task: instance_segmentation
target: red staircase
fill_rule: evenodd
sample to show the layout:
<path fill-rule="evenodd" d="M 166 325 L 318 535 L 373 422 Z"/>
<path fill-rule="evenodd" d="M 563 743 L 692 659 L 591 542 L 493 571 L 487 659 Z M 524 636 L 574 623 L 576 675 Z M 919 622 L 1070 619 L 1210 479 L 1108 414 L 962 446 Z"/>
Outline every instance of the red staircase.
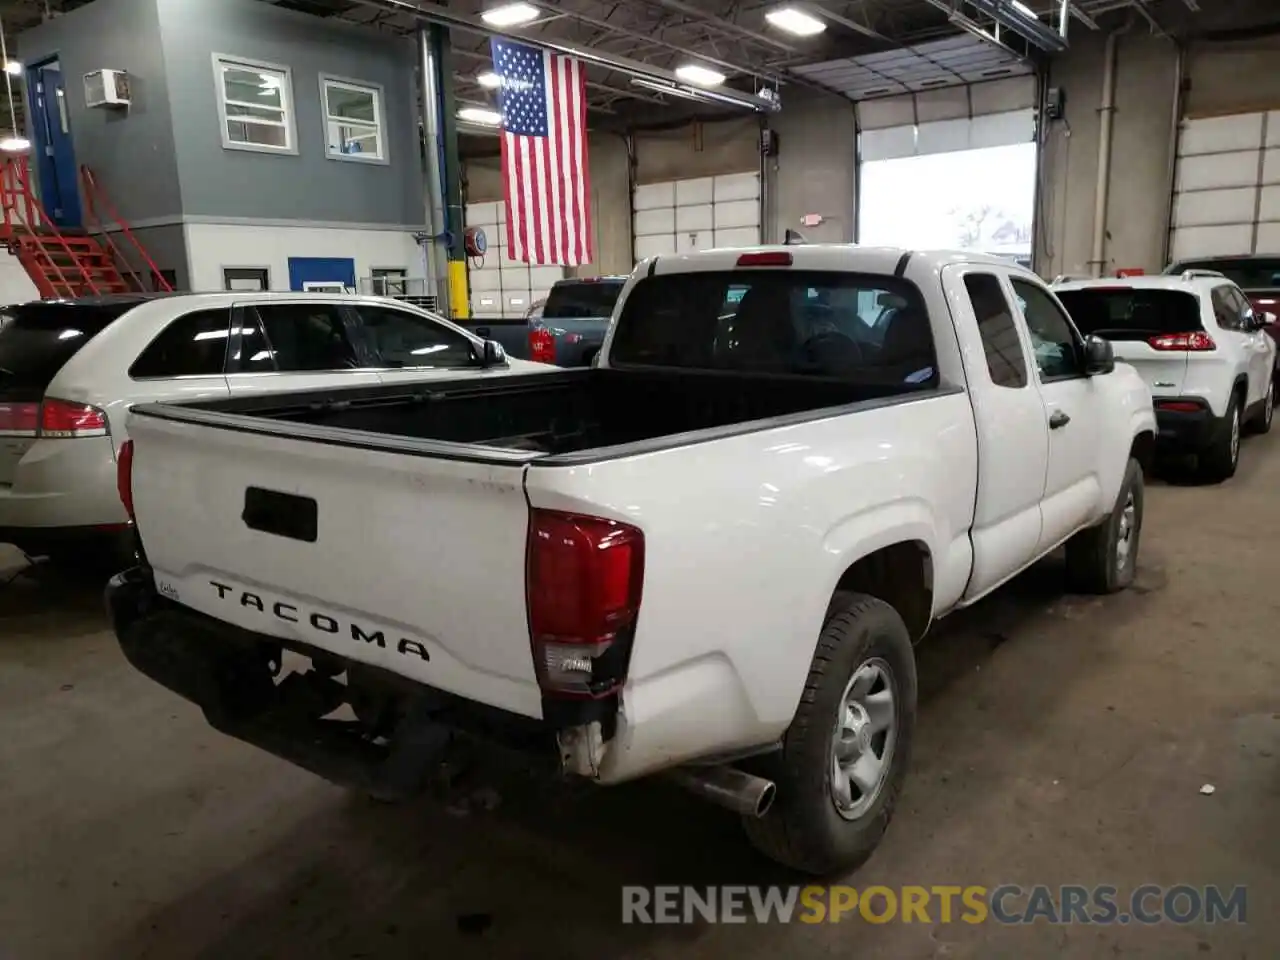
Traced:
<path fill-rule="evenodd" d="M 26 156 L 11 156 L 0 161 L 0 208 L 3 212 L 0 240 L 25 268 L 42 298 L 67 298 L 155 290 L 172 290 L 130 228 L 107 199 L 89 168 L 81 167 L 81 186 L 87 220 L 102 239 L 82 230 L 56 227 L 46 212 L 31 185 L 29 164 Z M 106 212 L 150 273 L 152 280 L 148 286 L 104 225 L 101 212 Z"/>

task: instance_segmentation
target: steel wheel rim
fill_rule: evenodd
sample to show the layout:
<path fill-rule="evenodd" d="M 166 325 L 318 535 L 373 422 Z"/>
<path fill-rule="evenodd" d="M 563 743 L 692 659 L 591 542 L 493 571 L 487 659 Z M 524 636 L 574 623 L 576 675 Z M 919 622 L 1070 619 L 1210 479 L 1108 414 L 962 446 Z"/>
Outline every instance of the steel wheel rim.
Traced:
<path fill-rule="evenodd" d="M 1136 508 L 1136 501 L 1133 491 L 1129 490 L 1126 501 L 1121 513 L 1117 534 L 1116 551 L 1117 569 L 1121 572 L 1126 570 L 1131 559 L 1133 542 L 1136 532 L 1137 523 Z"/>
<path fill-rule="evenodd" d="M 897 707 L 898 689 L 892 670 L 884 660 L 873 658 L 862 663 L 854 672 L 841 697 L 832 734 L 830 789 L 833 804 L 843 819 L 854 820 L 864 816 L 875 803 L 888 779 L 897 739 Z"/>
<path fill-rule="evenodd" d="M 1231 428 L 1231 435 L 1230 439 L 1231 447 L 1231 456 L 1233 464 L 1238 459 L 1240 443 L 1240 414 L 1238 408 L 1233 416 Z"/>
<path fill-rule="evenodd" d="M 1273 418 L 1274 400 L 1274 382 L 1269 383 L 1265 399 L 1264 412 L 1264 422 L 1268 427 L 1271 423 Z"/>

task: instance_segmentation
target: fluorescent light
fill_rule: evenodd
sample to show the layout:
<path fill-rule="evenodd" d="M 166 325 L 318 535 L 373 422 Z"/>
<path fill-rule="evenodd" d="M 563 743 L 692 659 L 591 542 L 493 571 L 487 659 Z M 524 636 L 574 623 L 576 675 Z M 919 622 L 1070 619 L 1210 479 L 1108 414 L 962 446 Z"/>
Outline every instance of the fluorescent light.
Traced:
<path fill-rule="evenodd" d="M 1022 14 L 1032 19 L 1038 19 L 1038 14 L 1028 6 L 1020 0 L 1011 0 L 1010 5 L 1016 10 Z"/>
<path fill-rule="evenodd" d="M 530 4 L 522 2 L 514 2 L 484 11 L 481 15 L 481 19 L 487 24 L 497 27 L 508 27 L 526 24 L 536 19 L 540 15 L 540 11 Z"/>
<path fill-rule="evenodd" d="M 464 121 L 489 126 L 497 126 L 501 124 L 501 114 L 489 109 L 474 107 L 464 107 L 457 112 L 458 119 Z"/>
<path fill-rule="evenodd" d="M 495 89 L 501 86 L 502 82 L 501 77 L 496 73 L 492 71 L 486 71 L 479 74 L 476 79 L 478 83 L 482 88 L 489 89 Z"/>
<path fill-rule="evenodd" d="M 822 33 L 826 28 L 826 24 L 821 20 L 805 12 L 794 7 L 782 7 L 770 11 L 765 14 L 766 20 L 775 27 L 791 34 L 804 37 L 812 36 Z"/>
<path fill-rule="evenodd" d="M 676 76 L 687 82 L 706 87 L 720 86 L 726 79 L 724 75 L 714 70 L 697 65 L 682 65 L 674 71 Z"/>
<path fill-rule="evenodd" d="M 0 151 L 11 153 L 16 153 L 25 151 L 29 149 L 31 145 L 29 140 L 25 137 L 13 136 L 0 139 Z"/>
<path fill-rule="evenodd" d="M 23 72 L 23 65 L 18 61 L 10 60 L 5 62 L 4 67 L 6 73 L 12 76 L 21 76 Z"/>

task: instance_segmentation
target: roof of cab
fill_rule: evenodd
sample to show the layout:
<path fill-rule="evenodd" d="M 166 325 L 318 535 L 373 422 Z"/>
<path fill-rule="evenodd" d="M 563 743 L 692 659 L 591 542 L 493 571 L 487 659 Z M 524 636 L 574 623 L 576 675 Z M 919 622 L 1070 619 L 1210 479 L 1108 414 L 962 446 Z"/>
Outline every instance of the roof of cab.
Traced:
<path fill-rule="evenodd" d="M 954 250 L 909 249 L 900 247 L 870 246 L 847 243 L 799 243 L 754 246 L 742 248 L 714 248 L 709 250 L 675 255 L 659 255 L 645 262 L 651 264 L 656 261 L 658 273 L 692 270 L 725 268 L 744 254 L 791 253 L 794 267 L 804 268 L 807 260 L 817 269 L 837 269 L 873 273 L 892 273 L 903 268 L 906 262 L 936 270 L 954 263 L 983 264 L 1010 269 L 1034 276 L 1032 272 L 1012 259 L 991 254 Z"/>

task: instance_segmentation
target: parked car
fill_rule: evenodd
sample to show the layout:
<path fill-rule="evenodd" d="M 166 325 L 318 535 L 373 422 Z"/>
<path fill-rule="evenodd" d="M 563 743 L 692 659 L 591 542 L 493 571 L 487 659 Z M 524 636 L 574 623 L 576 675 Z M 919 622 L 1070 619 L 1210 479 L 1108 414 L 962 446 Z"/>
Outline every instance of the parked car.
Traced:
<path fill-rule="evenodd" d="M 1055 291 L 1082 332 L 1106 338 L 1114 344 L 1116 356 L 1134 366 L 1151 388 L 1159 429 L 1159 447 L 1173 452 L 1198 455 L 1201 476 L 1212 482 L 1232 477 L 1239 463 L 1241 433 L 1247 428 L 1263 434 L 1271 428 L 1276 385 L 1276 342 L 1263 331 L 1264 315 L 1256 310 L 1238 286 L 1222 274 L 1191 270 L 1177 276 L 1150 276 L 1057 283 Z"/>
<path fill-rule="evenodd" d="M 1280 291 L 1280 255 L 1250 255 L 1191 258 L 1176 261 L 1164 270 L 1164 275 L 1179 276 L 1190 270 L 1202 270 L 1220 273 L 1240 288 L 1260 314 L 1269 314 L 1265 327 L 1273 340 L 1280 342 Z"/>
<path fill-rule="evenodd" d="M 449 729 L 466 729 L 542 755 L 562 770 L 607 785 L 659 773 L 742 815 L 750 838 L 771 857 L 804 871 L 826 873 L 860 864 L 879 843 L 904 782 L 916 722 L 915 644 L 935 620 L 982 597 L 1064 542 L 1073 586 L 1106 594 L 1133 582 L 1143 519 L 1143 467 L 1156 430 L 1149 389 L 1131 366 L 1115 364 L 1107 341 L 1081 337 L 1045 283 L 1014 263 L 980 255 L 915 253 L 844 245 L 771 247 L 651 258 L 629 280 L 596 367 L 492 381 L 436 380 L 428 400 L 399 384 L 135 407 L 119 483 L 138 530 L 142 564 L 112 580 L 108 598 L 122 650 L 137 669 L 200 706 L 216 728 L 336 781 L 392 799 L 420 787 Z M 316 669 L 275 682 L 284 648 L 310 658 Z M 878 342 L 866 334 L 889 300 L 897 304 Z M 324 720 L 345 702 L 356 721 Z"/>
<path fill-rule="evenodd" d="M 554 284 L 530 332 L 530 359 L 562 366 L 589 366 L 603 343 L 614 308 L 627 280 L 626 276 L 605 276 L 592 278 L 566 279 Z"/>
<path fill-rule="evenodd" d="M 0 325 L 0 543 L 12 543 L 29 554 L 68 560 L 132 558 L 128 519 L 116 491 L 116 454 L 126 435 L 125 413 L 136 402 L 191 398 L 226 399 L 272 391 L 347 384 L 362 387 L 443 376 L 490 377 L 497 373 L 541 371 L 541 366 L 512 362 L 456 326 L 399 301 L 343 295 L 238 292 L 176 296 L 128 295 L 65 301 L 42 301 L 6 307 Z"/>

